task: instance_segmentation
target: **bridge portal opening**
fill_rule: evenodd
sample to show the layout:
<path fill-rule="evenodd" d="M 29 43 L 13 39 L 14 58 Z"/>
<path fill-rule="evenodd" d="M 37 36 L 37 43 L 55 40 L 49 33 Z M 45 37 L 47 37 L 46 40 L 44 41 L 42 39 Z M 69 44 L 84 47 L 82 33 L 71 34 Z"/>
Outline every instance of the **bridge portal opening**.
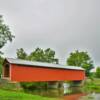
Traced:
<path fill-rule="evenodd" d="M 5 78 L 9 78 L 10 76 L 10 68 L 9 64 L 6 64 L 4 67 L 4 76 Z"/>

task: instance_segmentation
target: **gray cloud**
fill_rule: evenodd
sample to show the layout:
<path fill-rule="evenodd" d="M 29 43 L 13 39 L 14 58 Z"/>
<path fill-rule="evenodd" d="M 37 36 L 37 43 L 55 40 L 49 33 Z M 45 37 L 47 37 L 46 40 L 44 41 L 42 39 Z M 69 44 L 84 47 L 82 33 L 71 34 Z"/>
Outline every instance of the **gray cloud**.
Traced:
<path fill-rule="evenodd" d="M 22 47 L 28 52 L 32 51 L 34 48 L 39 47 L 46 48 L 50 47 L 54 49 L 56 51 L 61 63 L 65 63 L 66 58 L 70 52 L 76 49 L 89 51 L 96 64 L 100 64 L 99 60 L 100 56 L 99 54 L 100 48 L 99 44 L 100 30 L 100 8 L 99 3 L 100 5 L 100 0 L 8 0 L 10 1 L 4 0 L 0 0 L 0 13 L 5 16 L 4 17 L 6 22 L 10 27 L 12 31 L 15 35 L 16 37 L 14 41 L 10 44 L 9 42 L 2 50 L 5 52 L 5 56 L 11 57 L 15 57 L 16 49 Z"/>

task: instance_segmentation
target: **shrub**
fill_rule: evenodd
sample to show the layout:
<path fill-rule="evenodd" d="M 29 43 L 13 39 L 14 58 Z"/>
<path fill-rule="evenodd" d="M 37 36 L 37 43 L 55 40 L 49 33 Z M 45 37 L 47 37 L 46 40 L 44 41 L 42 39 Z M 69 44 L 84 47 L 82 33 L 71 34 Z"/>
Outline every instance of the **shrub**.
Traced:
<path fill-rule="evenodd" d="M 31 90 L 39 88 L 47 88 L 48 83 L 46 82 L 22 82 L 20 83 L 23 88 L 27 90 L 29 90 L 27 89 Z"/>

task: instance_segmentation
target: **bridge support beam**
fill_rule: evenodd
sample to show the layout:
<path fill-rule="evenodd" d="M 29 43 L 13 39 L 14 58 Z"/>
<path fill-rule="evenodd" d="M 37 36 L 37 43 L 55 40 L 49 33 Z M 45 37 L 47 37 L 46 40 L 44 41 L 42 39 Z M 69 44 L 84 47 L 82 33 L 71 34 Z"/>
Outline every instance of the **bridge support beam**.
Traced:
<path fill-rule="evenodd" d="M 63 88 L 63 81 L 51 81 L 53 82 L 48 82 L 48 88 L 58 89 L 59 88 Z"/>

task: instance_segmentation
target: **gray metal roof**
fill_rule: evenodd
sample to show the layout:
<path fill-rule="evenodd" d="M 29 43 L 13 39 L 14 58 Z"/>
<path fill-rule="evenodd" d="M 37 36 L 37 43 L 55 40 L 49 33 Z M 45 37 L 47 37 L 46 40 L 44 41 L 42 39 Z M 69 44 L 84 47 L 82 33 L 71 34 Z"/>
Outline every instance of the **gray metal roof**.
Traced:
<path fill-rule="evenodd" d="M 78 70 L 85 70 L 83 68 L 74 66 L 66 66 L 58 64 L 45 63 L 43 62 L 30 61 L 18 59 L 8 58 L 6 58 L 7 61 L 12 64 L 25 65 L 33 66 L 34 68 L 34 66 L 41 67 L 47 67 L 51 68 L 64 69 Z"/>

